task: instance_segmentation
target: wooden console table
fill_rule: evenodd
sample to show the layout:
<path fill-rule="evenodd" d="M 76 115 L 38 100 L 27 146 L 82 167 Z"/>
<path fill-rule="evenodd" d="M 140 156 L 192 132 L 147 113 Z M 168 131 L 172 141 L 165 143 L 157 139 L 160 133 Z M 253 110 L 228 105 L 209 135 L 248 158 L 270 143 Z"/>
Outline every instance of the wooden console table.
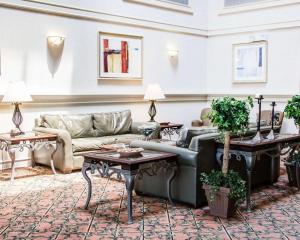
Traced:
<path fill-rule="evenodd" d="M 11 163 L 11 181 L 13 181 L 15 177 L 15 170 L 16 164 L 15 153 L 18 149 L 21 153 L 26 148 L 30 150 L 32 155 L 31 158 L 33 168 L 35 166 L 34 157 L 34 151 L 39 143 L 39 146 L 43 145 L 51 151 L 51 167 L 54 174 L 56 174 L 53 161 L 53 156 L 57 149 L 58 136 L 53 134 L 49 134 L 34 132 L 27 132 L 21 135 L 13 136 L 9 134 L 0 134 L 0 150 L 4 150 L 7 151 L 11 159 L 11 161 L 0 162 L 0 164 Z M 25 161 L 23 160 L 17 160 L 20 161 Z"/>
<path fill-rule="evenodd" d="M 259 161 L 262 154 L 265 154 L 271 157 L 271 182 L 274 178 L 273 174 L 274 170 L 275 159 L 294 150 L 300 143 L 300 135 L 296 134 L 278 134 L 274 140 L 264 139 L 260 141 L 244 138 L 232 139 L 230 143 L 230 160 L 233 157 L 238 160 L 244 160 L 247 173 L 247 197 L 246 195 L 247 210 L 251 212 L 251 203 L 250 194 L 251 196 L 252 171 L 255 165 L 256 161 Z M 219 165 L 222 166 L 222 160 L 224 148 L 224 144 L 218 143 L 218 146 L 216 156 Z M 282 152 L 283 149 L 288 149 L 284 152 Z"/>

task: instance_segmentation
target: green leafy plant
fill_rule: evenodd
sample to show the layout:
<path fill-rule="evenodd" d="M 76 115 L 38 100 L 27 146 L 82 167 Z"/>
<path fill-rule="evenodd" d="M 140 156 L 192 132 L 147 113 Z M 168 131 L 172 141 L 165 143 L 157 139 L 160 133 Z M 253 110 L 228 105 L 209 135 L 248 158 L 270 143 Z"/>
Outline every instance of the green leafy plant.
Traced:
<path fill-rule="evenodd" d="M 216 194 L 219 190 L 220 187 L 223 187 L 230 188 L 229 198 L 233 199 L 237 205 L 241 203 L 245 200 L 246 194 L 246 190 L 245 183 L 236 172 L 230 170 L 227 175 L 226 178 L 223 173 L 219 171 L 213 170 L 210 174 L 202 173 L 200 179 L 203 184 L 206 184 L 211 186 L 210 196 L 209 197 L 209 201 L 214 201 L 215 199 Z"/>
<path fill-rule="evenodd" d="M 300 132 L 300 95 L 296 95 L 291 98 L 293 99 L 288 100 L 288 104 L 286 106 L 284 110 L 286 117 L 290 119 L 294 119 L 294 121 L 296 125 L 299 129 L 299 134 Z"/>
<path fill-rule="evenodd" d="M 229 198 L 233 199 L 237 204 L 241 203 L 245 199 L 246 191 L 245 183 L 236 172 L 232 171 L 228 172 L 229 160 L 230 134 L 242 134 L 246 132 L 248 128 L 249 118 L 250 111 L 253 106 L 253 99 L 249 97 L 245 100 L 238 100 L 234 98 L 230 97 L 223 97 L 225 98 L 213 100 L 211 107 L 211 113 L 208 115 L 213 125 L 218 127 L 218 129 L 224 136 L 224 149 L 222 171 L 215 171 L 215 170 L 208 174 L 202 173 L 200 179 L 203 184 L 210 185 L 211 188 L 209 200 L 212 201 L 215 199 L 216 192 L 219 191 L 220 187 L 230 188 Z"/>
<path fill-rule="evenodd" d="M 246 132 L 248 128 L 250 111 L 253 106 L 253 99 L 250 97 L 247 98 L 247 100 L 237 100 L 231 97 L 224 97 L 223 99 L 219 99 L 213 100 L 211 107 L 212 111 L 209 115 L 210 120 L 212 121 L 213 125 L 218 127 L 218 129 L 224 136 L 224 147 L 223 162 L 222 171 L 225 176 L 228 171 L 229 154 L 230 134 L 242 134 Z"/>

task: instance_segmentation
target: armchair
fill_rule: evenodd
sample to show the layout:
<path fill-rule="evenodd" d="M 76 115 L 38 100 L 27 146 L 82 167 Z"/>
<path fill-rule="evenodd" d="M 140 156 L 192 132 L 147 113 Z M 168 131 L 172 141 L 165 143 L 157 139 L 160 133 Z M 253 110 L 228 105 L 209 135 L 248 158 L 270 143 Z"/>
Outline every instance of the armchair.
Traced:
<path fill-rule="evenodd" d="M 209 112 L 210 114 L 211 108 L 205 108 L 203 109 L 202 110 L 200 115 L 200 119 L 194 120 L 193 120 L 191 124 L 193 127 L 210 126 L 212 125 L 208 117 Z"/>

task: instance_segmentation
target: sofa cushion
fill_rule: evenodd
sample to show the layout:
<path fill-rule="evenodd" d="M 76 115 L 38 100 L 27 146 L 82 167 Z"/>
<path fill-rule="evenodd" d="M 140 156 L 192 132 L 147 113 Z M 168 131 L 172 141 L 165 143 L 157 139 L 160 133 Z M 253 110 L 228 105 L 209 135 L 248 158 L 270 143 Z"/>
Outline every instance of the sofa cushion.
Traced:
<path fill-rule="evenodd" d="M 86 151 L 95 150 L 99 149 L 102 145 L 106 144 L 121 143 L 129 144 L 131 141 L 136 140 L 140 140 L 144 138 L 144 136 L 143 135 L 135 134 L 121 134 L 123 135 L 106 136 L 102 137 L 98 137 L 82 138 L 72 139 L 72 142 L 73 152 L 79 152 Z"/>
<path fill-rule="evenodd" d="M 131 127 L 132 121 L 130 109 L 125 111 L 115 112 L 99 113 L 95 113 L 93 114 L 94 120 L 93 119 L 94 126 L 97 132 L 97 136 L 104 136 L 120 134 L 125 134 L 129 132 Z"/>
<path fill-rule="evenodd" d="M 71 138 L 75 138 L 90 137 L 95 136 L 95 131 L 93 128 L 92 114 L 85 114 L 63 115 L 50 115 L 46 114 L 48 115 L 42 115 L 43 123 L 44 126 L 46 127 L 58 129 L 62 129 L 66 130 L 70 133 L 71 137 Z"/>

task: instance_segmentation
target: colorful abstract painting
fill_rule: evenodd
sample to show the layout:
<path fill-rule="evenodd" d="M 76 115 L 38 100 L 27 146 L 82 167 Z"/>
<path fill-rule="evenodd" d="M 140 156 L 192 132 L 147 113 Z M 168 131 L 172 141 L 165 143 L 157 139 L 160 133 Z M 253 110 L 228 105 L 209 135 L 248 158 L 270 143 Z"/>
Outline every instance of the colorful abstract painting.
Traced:
<path fill-rule="evenodd" d="M 102 79 L 142 79 L 142 37 L 124 35 L 116 34 L 103 33 L 99 32 L 99 78 Z"/>
<path fill-rule="evenodd" d="M 257 42 L 244 44 L 233 45 L 233 81 L 241 83 L 246 82 L 244 83 L 255 82 L 267 82 L 267 43 L 268 42 L 264 41 Z"/>

